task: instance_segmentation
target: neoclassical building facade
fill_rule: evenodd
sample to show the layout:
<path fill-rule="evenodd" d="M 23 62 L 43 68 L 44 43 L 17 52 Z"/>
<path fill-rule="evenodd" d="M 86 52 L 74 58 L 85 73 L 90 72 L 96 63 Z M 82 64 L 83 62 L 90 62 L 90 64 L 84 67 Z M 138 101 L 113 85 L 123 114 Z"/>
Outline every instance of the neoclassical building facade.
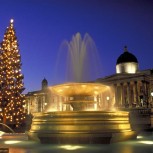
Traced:
<path fill-rule="evenodd" d="M 151 107 L 153 104 L 153 69 L 143 70 L 139 70 L 139 64 L 137 59 L 133 54 L 128 51 L 126 46 L 124 47 L 124 51 L 118 58 L 116 64 L 116 74 L 102 78 L 96 80 L 96 82 L 98 82 L 106 84 L 113 87 L 114 89 L 115 99 L 115 103 L 116 107 L 130 107 L 128 108 L 137 107 Z"/>
<path fill-rule="evenodd" d="M 25 97 L 26 97 L 26 99 L 25 110 L 27 114 L 31 114 L 37 112 L 42 112 L 47 104 L 48 98 L 49 98 L 48 95 L 49 97 L 47 86 L 48 88 L 48 83 L 46 79 L 44 78 L 42 81 L 42 86 L 41 90 L 34 91 L 30 92 L 27 93 Z"/>
<path fill-rule="evenodd" d="M 111 92 L 108 96 L 100 95 L 97 96 L 100 108 L 101 109 L 107 105 L 108 101 L 113 101 L 113 102 L 117 108 L 143 108 L 152 107 L 153 105 L 153 69 L 141 70 L 139 70 L 139 64 L 137 59 L 136 56 L 129 52 L 126 46 L 125 45 L 123 53 L 118 57 L 116 64 L 116 74 L 111 75 L 103 78 L 99 78 L 93 82 L 98 83 L 103 83 L 101 84 L 107 85 L 111 87 Z M 51 104 L 52 109 L 56 108 L 55 109 L 60 111 L 64 109 L 61 103 L 65 101 L 67 99 L 64 97 L 60 97 L 56 95 L 53 94 L 48 86 L 48 83 L 46 79 L 42 79 L 42 89 L 37 91 L 28 92 L 26 95 L 26 103 L 25 108 L 28 114 L 31 114 L 37 112 L 41 112 L 48 108 Z"/>

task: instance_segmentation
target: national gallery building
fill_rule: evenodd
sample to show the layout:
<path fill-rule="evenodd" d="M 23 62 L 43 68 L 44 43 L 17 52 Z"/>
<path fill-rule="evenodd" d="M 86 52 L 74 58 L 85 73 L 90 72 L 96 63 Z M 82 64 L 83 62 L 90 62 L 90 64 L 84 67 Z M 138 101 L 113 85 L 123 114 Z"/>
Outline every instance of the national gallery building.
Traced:
<path fill-rule="evenodd" d="M 116 74 L 111 75 L 103 78 L 99 78 L 93 82 L 103 84 L 109 86 L 111 89 L 108 95 L 98 95 L 95 97 L 96 101 L 98 104 L 96 107 L 99 109 L 106 108 L 110 101 L 113 105 L 114 103 L 116 108 L 149 108 L 153 106 L 153 69 L 141 70 L 139 70 L 139 64 L 137 59 L 136 56 L 129 52 L 126 46 L 125 45 L 123 53 L 119 56 L 116 62 Z M 66 97 L 58 96 L 52 93 L 50 88 L 46 79 L 42 79 L 42 89 L 37 91 L 28 92 L 26 95 L 26 103 L 25 108 L 27 113 L 30 114 L 37 112 L 41 112 L 52 104 L 52 110 L 56 109 L 57 110 L 61 111 L 62 110 L 67 110 L 65 107 L 68 107 L 66 106 L 61 105 L 67 100 Z M 69 106 L 68 110 L 72 110 Z"/>

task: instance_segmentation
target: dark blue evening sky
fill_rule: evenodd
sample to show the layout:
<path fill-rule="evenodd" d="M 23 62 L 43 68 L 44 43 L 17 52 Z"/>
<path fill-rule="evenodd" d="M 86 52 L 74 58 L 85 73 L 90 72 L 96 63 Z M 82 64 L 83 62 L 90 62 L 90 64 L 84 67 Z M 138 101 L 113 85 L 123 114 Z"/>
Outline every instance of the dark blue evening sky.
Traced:
<path fill-rule="evenodd" d="M 92 37 L 95 42 L 100 55 L 102 66 L 102 73 L 101 77 L 107 76 L 115 73 L 115 67 L 117 58 L 123 51 L 124 44 L 128 46 L 128 50 L 134 54 L 138 59 L 139 63 L 139 67 L 141 70 L 153 68 L 153 0 L 0 0 L 0 40 L 2 40 L 6 28 L 9 24 L 9 20 L 13 18 L 17 36 L 18 39 L 22 62 L 22 72 L 25 76 L 24 81 L 26 90 L 25 93 L 29 91 L 37 90 L 41 88 L 41 82 L 44 77 L 48 80 L 50 86 L 53 84 L 53 79 L 59 46 L 64 39 L 70 40 L 75 33 L 80 32 L 82 36 L 87 32 Z"/>

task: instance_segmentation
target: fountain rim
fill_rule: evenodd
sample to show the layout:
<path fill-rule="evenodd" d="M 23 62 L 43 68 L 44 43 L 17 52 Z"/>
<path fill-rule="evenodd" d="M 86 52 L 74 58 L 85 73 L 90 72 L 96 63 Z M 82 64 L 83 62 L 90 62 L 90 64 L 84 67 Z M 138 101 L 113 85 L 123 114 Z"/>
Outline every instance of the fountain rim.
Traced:
<path fill-rule="evenodd" d="M 86 96 L 97 95 L 101 93 L 103 91 L 109 88 L 109 87 L 110 86 L 106 85 L 100 83 L 92 82 L 69 82 L 65 83 L 54 85 L 48 88 L 52 91 L 52 92 L 58 95 L 65 96 L 75 96 L 79 95 Z"/>

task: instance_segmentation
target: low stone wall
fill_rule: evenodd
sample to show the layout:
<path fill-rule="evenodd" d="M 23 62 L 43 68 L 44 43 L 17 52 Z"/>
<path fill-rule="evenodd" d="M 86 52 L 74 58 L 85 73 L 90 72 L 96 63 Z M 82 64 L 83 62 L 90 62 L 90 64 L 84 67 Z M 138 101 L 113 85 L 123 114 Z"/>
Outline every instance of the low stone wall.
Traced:
<path fill-rule="evenodd" d="M 138 132 L 141 131 L 143 131 L 151 129 L 153 126 L 152 127 L 153 123 L 153 117 L 152 117 L 153 115 L 151 115 L 153 112 L 152 110 L 151 112 L 151 108 L 129 108 L 127 109 L 122 109 L 122 111 L 128 111 L 130 116 L 130 120 L 131 126 L 132 129 Z"/>

